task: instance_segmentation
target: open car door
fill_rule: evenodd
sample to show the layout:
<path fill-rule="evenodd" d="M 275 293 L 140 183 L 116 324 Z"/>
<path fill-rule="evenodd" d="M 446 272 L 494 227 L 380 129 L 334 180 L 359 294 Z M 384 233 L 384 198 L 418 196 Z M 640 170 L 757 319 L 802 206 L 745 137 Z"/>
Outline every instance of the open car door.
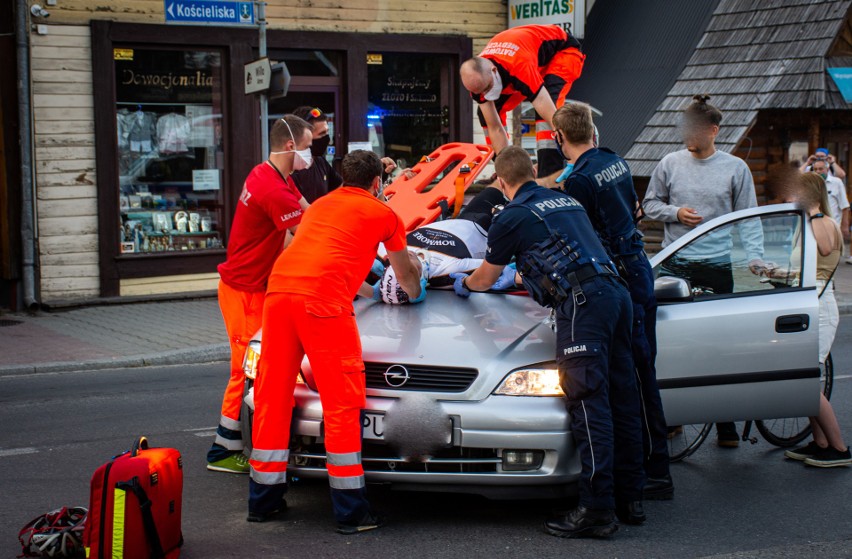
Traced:
<path fill-rule="evenodd" d="M 816 289 L 816 244 L 804 212 L 789 204 L 741 210 L 700 225 L 652 258 L 658 293 L 657 337 L 658 341 L 657 374 L 668 425 L 816 415 L 819 401 L 818 324 L 818 295 Z"/>

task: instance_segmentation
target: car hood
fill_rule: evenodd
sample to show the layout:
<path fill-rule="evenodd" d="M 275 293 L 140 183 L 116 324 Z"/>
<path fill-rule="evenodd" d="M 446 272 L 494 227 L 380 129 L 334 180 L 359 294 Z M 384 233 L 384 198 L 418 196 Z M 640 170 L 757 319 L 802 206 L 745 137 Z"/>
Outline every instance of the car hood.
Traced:
<path fill-rule="evenodd" d="M 478 369 L 481 377 L 493 371 L 502 375 L 514 368 L 553 361 L 555 353 L 555 341 L 548 310 L 541 307 L 526 295 L 475 293 L 465 300 L 450 291 L 430 290 L 425 302 L 414 305 L 391 305 L 365 300 L 356 301 L 355 309 L 365 362 L 451 367 L 468 367 Z"/>

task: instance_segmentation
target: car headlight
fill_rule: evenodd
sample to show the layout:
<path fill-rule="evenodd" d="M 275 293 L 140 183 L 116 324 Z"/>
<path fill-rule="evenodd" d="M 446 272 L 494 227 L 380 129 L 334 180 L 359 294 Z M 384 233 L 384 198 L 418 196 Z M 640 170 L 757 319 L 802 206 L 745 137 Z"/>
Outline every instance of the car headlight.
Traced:
<path fill-rule="evenodd" d="M 531 368 L 518 370 L 511 373 L 506 377 L 493 393 L 499 395 L 522 396 L 564 396 L 565 394 L 560 385 L 558 370 L 554 368 L 538 369 Z"/>
<path fill-rule="evenodd" d="M 258 365 L 261 352 L 261 341 L 253 340 L 249 342 L 249 343 L 244 356 L 243 367 L 244 373 L 247 378 L 252 379 L 256 379 Z"/>
<path fill-rule="evenodd" d="M 246 377 L 253 380 L 255 379 L 257 375 L 259 362 L 261 353 L 261 342 L 257 340 L 252 340 L 248 345 L 244 357 L 243 366 L 243 370 Z M 305 384 L 301 371 L 297 377 L 296 384 Z"/>

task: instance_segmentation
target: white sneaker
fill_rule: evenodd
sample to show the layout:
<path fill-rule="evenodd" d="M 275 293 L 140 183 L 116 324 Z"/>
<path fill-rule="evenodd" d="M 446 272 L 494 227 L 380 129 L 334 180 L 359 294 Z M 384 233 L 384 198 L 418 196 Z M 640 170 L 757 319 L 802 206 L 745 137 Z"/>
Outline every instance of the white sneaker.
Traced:
<path fill-rule="evenodd" d="M 848 264 L 852 265 L 852 256 L 848 257 L 846 257 L 845 260 L 846 264 Z"/>

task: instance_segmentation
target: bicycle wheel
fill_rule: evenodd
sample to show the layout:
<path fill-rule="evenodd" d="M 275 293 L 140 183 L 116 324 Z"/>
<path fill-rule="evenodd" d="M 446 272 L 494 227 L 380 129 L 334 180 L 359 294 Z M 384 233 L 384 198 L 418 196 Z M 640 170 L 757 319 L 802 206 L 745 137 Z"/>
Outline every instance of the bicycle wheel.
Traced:
<path fill-rule="evenodd" d="M 808 417 L 788 418 L 760 420 L 754 422 L 762 437 L 772 444 L 781 447 L 791 447 L 801 442 L 809 436 L 812 431 Z M 833 386 L 833 362 L 830 352 L 824 364 L 820 366 L 820 377 L 821 389 L 826 398 L 830 399 Z"/>
<path fill-rule="evenodd" d="M 678 462 L 694 453 L 701 445 L 708 436 L 712 427 L 712 423 L 705 424 L 693 424 L 669 427 L 668 444 L 669 455 L 671 463 Z"/>

